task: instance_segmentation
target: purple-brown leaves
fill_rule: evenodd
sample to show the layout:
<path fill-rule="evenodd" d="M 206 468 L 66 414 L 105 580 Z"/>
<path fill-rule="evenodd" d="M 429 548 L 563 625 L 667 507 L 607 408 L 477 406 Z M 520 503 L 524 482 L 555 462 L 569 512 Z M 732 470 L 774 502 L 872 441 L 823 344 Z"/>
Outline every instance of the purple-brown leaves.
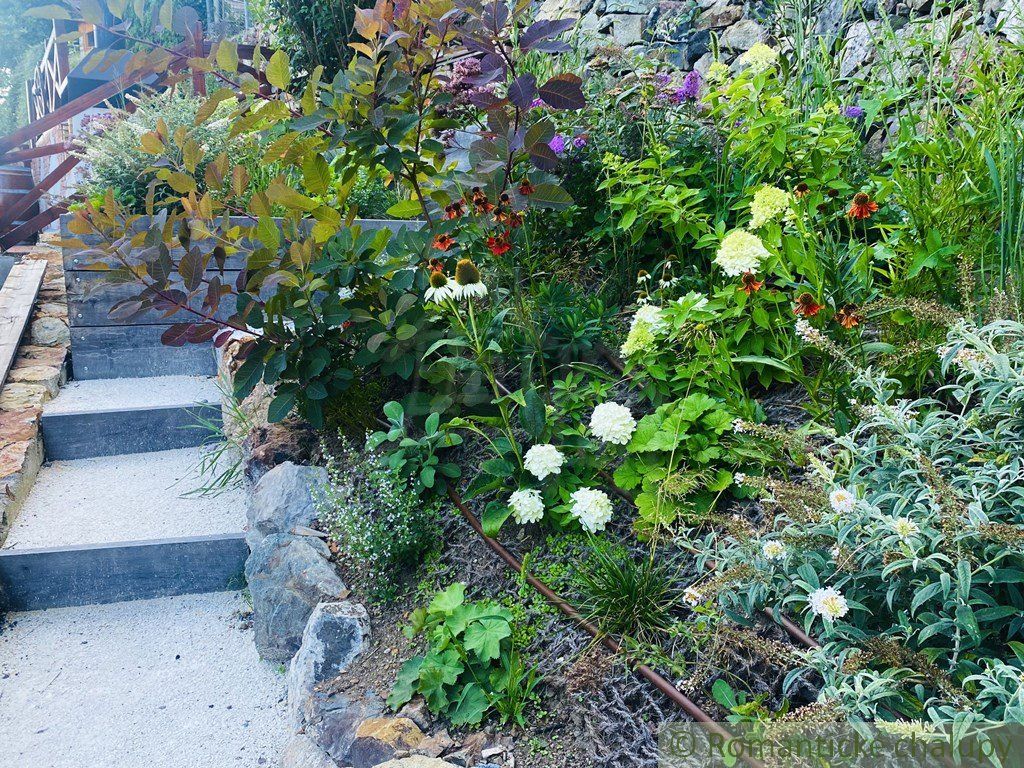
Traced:
<path fill-rule="evenodd" d="M 520 109 L 524 110 L 529 108 L 537 93 L 536 78 L 532 73 L 526 73 L 518 77 L 509 84 L 508 91 L 508 98 L 511 103 Z"/>
<path fill-rule="evenodd" d="M 519 46 L 522 51 L 534 50 L 551 53 L 558 52 L 564 52 L 570 50 L 570 46 L 563 41 L 550 39 L 572 28 L 578 22 L 575 18 L 555 20 L 539 20 L 528 27 L 519 37 Z"/>
<path fill-rule="evenodd" d="M 582 89 L 582 80 L 576 74 L 564 73 L 553 77 L 539 87 L 538 92 L 545 103 L 555 109 L 574 110 L 581 109 L 587 104 Z"/>

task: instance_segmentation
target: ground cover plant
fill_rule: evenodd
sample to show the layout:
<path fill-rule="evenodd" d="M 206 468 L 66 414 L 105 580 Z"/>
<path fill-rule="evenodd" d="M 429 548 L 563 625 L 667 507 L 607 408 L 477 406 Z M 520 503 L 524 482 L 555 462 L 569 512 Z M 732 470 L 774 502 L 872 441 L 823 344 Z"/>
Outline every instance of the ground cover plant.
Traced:
<path fill-rule="evenodd" d="M 715 45 L 708 66 L 683 72 L 656 58 L 610 53 L 604 69 L 589 68 L 571 20 L 537 19 L 529 3 L 427 1 L 395 4 L 355 10 L 350 61 L 331 79 L 279 51 L 260 63 L 270 87 L 259 87 L 224 41 L 202 65 L 222 84 L 195 112 L 195 126 L 226 120 L 229 136 L 258 142 L 273 178 L 246 198 L 224 194 L 249 172 L 228 153 L 194 149 L 159 127 L 142 135 L 150 227 L 133 234 L 138 211 L 106 189 L 75 211 L 73 234 L 100 234 L 108 277 L 137 291 L 114 310 L 124 318 L 155 308 L 182 319 L 164 337 L 170 345 L 244 338 L 234 387 L 243 398 L 260 382 L 273 389 L 271 421 L 295 412 L 327 431 L 340 403 L 365 402 L 381 429 L 336 457 L 321 520 L 345 559 L 368 567 L 379 601 L 412 608 L 409 655 L 393 683 L 393 707 L 417 695 L 455 727 L 493 721 L 528 731 L 549 716 L 558 649 L 571 645 L 575 674 L 598 688 L 610 678 L 588 645 L 558 636 L 555 613 L 523 585 L 496 585 L 433 567 L 462 556 L 449 489 L 468 503 L 484 527 L 619 645 L 618 662 L 654 666 L 729 722 L 897 722 L 919 727 L 977 721 L 1020 722 L 1024 715 L 1019 413 L 1024 331 L 1020 325 L 1021 201 L 1024 48 L 1001 37 L 954 37 L 940 2 L 927 23 L 897 30 L 878 24 L 878 60 L 862 77 L 837 74 L 843 51 L 800 43 L 798 8 L 779 14 L 779 44 L 757 43 L 732 61 Z M 371 202 L 407 226 L 373 231 L 354 220 Z M 787 616 L 820 640 L 821 650 L 800 649 L 776 623 Z M 233 285 L 222 279 L 228 256 L 246 263 Z M 430 583 L 410 597 L 410 570 Z M 637 746 L 636 765 L 651 765 L 652 754 Z M 375 397 L 355 398 L 371 380 Z"/>

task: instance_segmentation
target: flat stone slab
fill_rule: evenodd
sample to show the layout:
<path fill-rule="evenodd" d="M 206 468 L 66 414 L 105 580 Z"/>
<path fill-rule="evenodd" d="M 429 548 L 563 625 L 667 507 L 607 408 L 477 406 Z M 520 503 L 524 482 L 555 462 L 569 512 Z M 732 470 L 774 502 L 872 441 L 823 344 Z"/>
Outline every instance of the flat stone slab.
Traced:
<path fill-rule="evenodd" d="M 181 497 L 202 483 L 195 470 L 206 448 L 196 447 L 165 451 L 52 462 L 41 469 L 32 490 L 16 518 L 6 541 L 5 549 L 49 548 L 73 545 L 134 541 L 239 532 L 244 529 L 247 495 L 242 487 L 211 497 Z"/>
<path fill-rule="evenodd" d="M 240 593 L 232 592 L 63 609 L 11 614 L 0 635 L 0 735 L 5 765 L 56 768 L 124 768 L 131 765 L 152 768 L 251 768 L 276 766 L 290 735 L 286 722 L 283 676 L 274 665 L 259 661 L 250 630 L 243 628 L 238 612 L 247 607 Z"/>
<path fill-rule="evenodd" d="M 188 406 L 199 403 L 220 403 L 221 396 L 214 378 L 197 376 L 157 376 L 144 378 L 99 379 L 68 382 L 60 391 L 57 397 L 45 405 L 44 411 L 47 415 L 88 412 L 115 411 L 133 408 L 159 408 L 179 406 Z"/>

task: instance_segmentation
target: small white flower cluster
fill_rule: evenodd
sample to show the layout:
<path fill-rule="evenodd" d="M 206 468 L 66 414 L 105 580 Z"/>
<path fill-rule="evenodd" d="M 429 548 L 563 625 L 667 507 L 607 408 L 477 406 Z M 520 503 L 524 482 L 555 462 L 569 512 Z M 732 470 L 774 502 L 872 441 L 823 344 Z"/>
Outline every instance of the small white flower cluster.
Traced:
<path fill-rule="evenodd" d="M 811 612 L 829 621 L 833 621 L 846 615 L 850 609 L 844 596 L 833 587 L 824 587 L 817 589 L 810 593 L 808 600 Z"/>
<path fill-rule="evenodd" d="M 652 304 L 641 304 L 633 317 L 627 337 L 619 350 L 623 357 L 629 357 L 643 351 L 652 351 L 655 347 L 656 335 L 663 333 L 669 327 L 661 308 Z"/>
<path fill-rule="evenodd" d="M 777 187 L 765 184 L 755 191 L 750 204 L 751 220 L 748 225 L 750 229 L 757 229 L 770 222 L 784 218 L 790 213 L 790 196 L 788 192 Z"/>
<path fill-rule="evenodd" d="M 522 489 L 512 493 L 508 500 L 508 504 L 512 511 L 513 517 L 517 523 L 522 524 L 538 522 L 544 517 L 544 506 L 540 491 L 536 489 Z"/>
<path fill-rule="evenodd" d="M 565 459 L 564 455 L 553 444 L 540 444 L 530 447 L 524 457 L 524 467 L 539 480 L 544 480 L 547 476 L 559 474 Z"/>
<path fill-rule="evenodd" d="M 761 240 L 753 233 L 740 229 L 729 232 L 722 240 L 714 260 L 727 276 L 737 277 L 746 273 L 756 273 L 762 264 L 770 255 Z"/>
<path fill-rule="evenodd" d="M 580 488 L 571 494 L 572 503 L 571 513 L 580 523 L 585 530 L 591 533 L 595 533 L 603 530 L 611 519 L 613 510 L 612 503 L 607 494 L 600 490 L 589 488 Z"/>
<path fill-rule="evenodd" d="M 338 295 L 339 300 L 343 302 L 349 300 L 355 296 L 355 290 L 352 287 L 346 286 L 339 288 Z"/>
<path fill-rule="evenodd" d="M 703 594 L 693 587 L 687 587 L 683 593 L 683 602 L 692 607 L 695 607 L 704 602 L 704 598 Z"/>
<path fill-rule="evenodd" d="M 734 474 L 733 478 L 736 485 L 741 486 L 745 484 L 747 480 L 746 473 L 738 472 Z"/>
<path fill-rule="evenodd" d="M 744 420 L 740 418 L 733 419 L 732 426 L 734 432 L 738 434 L 743 434 L 749 431 L 750 425 Z"/>
<path fill-rule="evenodd" d="M 847 489 L 842 487 L 838 487 L 831 491 L 829 495 L 829 502 L 833 510 L 837 513 L 843 515 L 850 514 L 855 508 L 857 500 L 855 495 Z"/>
<path fill-rule="evenodd" d="M 782 561 L 787 557 L 788 553 L 787 547 L 781 541 L 767 541 L 762 548 L 762 553 L 765 558 L 770 561 Z"/>
<path fill-rule="evenodd" d="M 967 371 L 976 370 L 983 371 L 992 367 L 993 363 L 987 356 L 977 350 L 966 347 L 962 347 L 952 355 L 951 361 L 954 366 L 962 370 Z M 951 346 L 940 347 L 937 351 L 940 357 L 945 357 L 953 351 Z"/>
<path fill-rule="evenodd" d="M 593 411 L 590 421 L 590 429 L 598 438 L 604 442 L 620 445 L 627 444 L 636 428 L 637 424 L 628 408 L 615 402 L 609 402 L 598 405 Z"/>
<path fill-rule="evenodd" d="M 918 524 L 910 518 L 904 517 L 893 517 L 890 524 L 893 531 L 901 540 L 906 541 L 917 535 L 920 531 Z"/>
<path fill-rule="evenodd" d="M 817 347 L 821 347 L 828 343 L 828 340 L 822 332 L 814 327 L 804 318 L 799 318 L 795 324 L 795 329 L 797 336 L 807 344 Z"/>
<path fill-rule="evenodd" d="M 752 73 L 756 74 L 767 71 L 775 67 L 779 57 L 779 52 L 764 43 L 758 42 L 738 58 L 738 63 L 742 66 L 748 68 Z"/>

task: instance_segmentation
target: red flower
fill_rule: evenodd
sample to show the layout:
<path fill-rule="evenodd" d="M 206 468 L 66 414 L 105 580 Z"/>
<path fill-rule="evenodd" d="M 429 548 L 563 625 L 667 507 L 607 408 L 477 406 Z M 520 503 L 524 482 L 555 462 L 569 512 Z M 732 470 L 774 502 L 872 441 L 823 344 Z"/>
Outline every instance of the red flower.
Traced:
<path fill-rule="evenodd" d="M 847 215 L 851 218 L 862 220 L 870 217 L 879 207 L 877 203 L 871 200 L 868 194 L 862 192 L 855 195 L 848 210 Z"/>
<path fill-rule="evenodd" d="M 797 297 L 796 304 L 794 308 L 794 313 L 808 318 L 816 315 L 823 307 L 823 305 L 818 304 L 812 294 L 808 292 L 804 292 Z"/>
<path fill-rule="evenodd" d="M 450 234 L 445 233 L 435 236 L 433 243 L 433 248 L 443 251 L 447 251 L 455 245 L 456 241 Z"/>
<path fill-rule="evenodd" d="M 472 202 L 477 213 L 480 214 L 488 213 L 495 208 L 494 204 L 489 202 L 486 194 L 478 187 L 474 187 L 472 190 Z"/>
<path fill-rule="evenodd" d="M 859 325 L 863 320 L 863 316 L 856 311 L 856 307 L 852 304 L 846 304 L 836 313 L 835 318 L 838 323 L 843 327 L 847 329 L 851 329 Z"/>
<path fill-rule="evenodd" d="M 507 231 L 497 236 L 489 236 L 486 241 L 487 246 L 494 256 L 500 256 L 508 252 L 512 247 L 510 240 L 510 232 Z"/>
<path fill-rule="evenodd" d="M 446 206 L 444 210 L 445 218 L 451 220 L 456 219 L 462 216 L 464 212 L 463 209 L 463 200 L 459 199 Z"/>
<path fill-rule="evenodd" d="M 795 187 L 793 191 L 794 196 L 798 198 L 802 198 L 809 194 L 810 190 L 808 185 L 804 182 L 799 182 Z"/>
<path fill-rule="evenodd" d="M 444 272 L 444 263 L 439 259 L 435 258 L 431 258 L 428 263 L 428 266 L 431 272 Z"/>
<path fill-rule="evenodd" d="M 748 296 L 762 288 L 765 282 L 761 281 L 758 281 L 754 273 L 746 272 L 741 276 L 741 285 L 739 289 L 745 292 Z"/>
<path fill-rule="evenodd" d="M 536 191 L 534 186 L 530 183 L 529 179 L 525 178 L 520 182 L 519 191 L 523 196 L 527 196 L 531 195 Z"/>

